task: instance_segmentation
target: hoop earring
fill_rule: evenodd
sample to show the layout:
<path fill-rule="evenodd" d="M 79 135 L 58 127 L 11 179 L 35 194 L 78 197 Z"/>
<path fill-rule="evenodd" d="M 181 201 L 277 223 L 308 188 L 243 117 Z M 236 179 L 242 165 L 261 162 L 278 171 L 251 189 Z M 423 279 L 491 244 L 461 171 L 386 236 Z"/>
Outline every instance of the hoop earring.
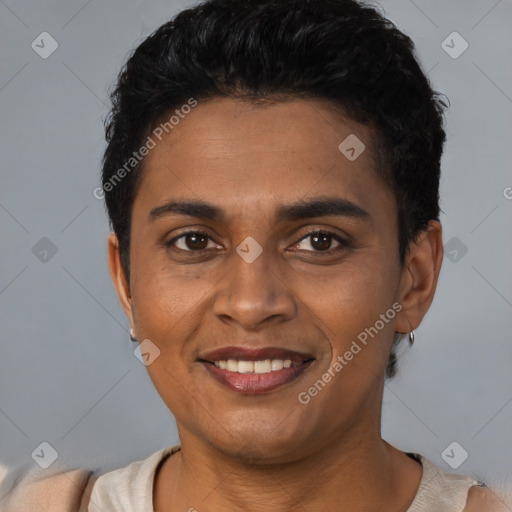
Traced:
<path fill-rule="evenodd" d="M 138 341 L 136 337 L 135 338 L 135 333 L 132 327 L 130 330 L 130 338 L 132 342 L 136 342 Z"/>
<path fill-rule="evenodd" d="M 408 334 L 410 347 L 411 346 L 413 345 L 415 340 L 415 336 L 414 331 L 410 330 Z M 395 331 L 395 338 L 394 342 L 395 344 L 401 341 L 401 340 L 406 333 L 402 333 L 398 332 Z"/>

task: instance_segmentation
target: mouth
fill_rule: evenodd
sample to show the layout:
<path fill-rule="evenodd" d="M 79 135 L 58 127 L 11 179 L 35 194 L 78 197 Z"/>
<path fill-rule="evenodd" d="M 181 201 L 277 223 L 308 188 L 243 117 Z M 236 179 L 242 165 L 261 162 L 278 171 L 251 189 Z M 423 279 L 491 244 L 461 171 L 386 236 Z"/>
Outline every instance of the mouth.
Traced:
<path fill-rule="evenodd" d="M 249 348 L 232 346 L 215 350 L 197 359 L 214 379 L 232 390 L 246 394 L 255 394 L 266 393 L 295 380 L 309 368 L 315 360 L 311 355 L 277 347 Z"/>

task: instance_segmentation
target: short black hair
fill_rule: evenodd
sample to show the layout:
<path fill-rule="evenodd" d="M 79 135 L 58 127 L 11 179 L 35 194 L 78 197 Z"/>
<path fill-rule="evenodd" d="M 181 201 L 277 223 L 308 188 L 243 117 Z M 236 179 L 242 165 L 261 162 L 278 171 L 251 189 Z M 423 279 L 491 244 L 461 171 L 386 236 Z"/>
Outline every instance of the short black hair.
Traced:
<path fill-rule="evenodd" d="M 391 188 L 396 199 L 398 234 L 397 247 L 400 263 L 404 263 L 409 244 L 433 220 L 439 220 L 439 196 L 440 162 L 444 144 L 443 111 L 447 104 L 431 86 L 416 58 L 414 43 L 375 7 L 357 0 L 207 0 L 191 8 L 184 10 L 156 30 L 136 48 L 123 67 L 111 96 L 112 109 L 105 122 L 107 146 L 103 160 L 102 185 L 111 226 L 118 238 L 123 269 L 129 282 L 129 258 L 131 214 L 145 159 L 133 156 L 164 118 L 181 106 L 214 98 L 237 98 L 252 102 L 276 102 L 300 98 L 313 98 L 326 100 L 356 121 L 372 127 L 376 135 L 373 150 L 376 170 Z M 385 375 L 392 377 L 396 371 L 396 356 L 393 349 Z"/>

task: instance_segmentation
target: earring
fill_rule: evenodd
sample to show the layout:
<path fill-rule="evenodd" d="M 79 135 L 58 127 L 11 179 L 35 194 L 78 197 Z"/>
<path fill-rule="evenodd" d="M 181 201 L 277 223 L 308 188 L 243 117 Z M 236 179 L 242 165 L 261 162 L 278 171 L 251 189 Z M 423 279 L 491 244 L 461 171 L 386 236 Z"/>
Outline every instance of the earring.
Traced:
<path fill-rule="evenodd" d="M 395 344 L 400 342 L 404 335 L 408 333 L 404 333 L 396 332 L 395 330 L 395 337 L 394 342 Z M 414 331 L 411 330 L 408 334 L 410 347 L 411 346 L 414 344 L 415 338 Z"/>
<path fill-rule="evenodd" d="M 130 328 L 130 338 L 132 342 L 137 342 L 137 338 L 135 337 L 135 333 L 133 329 L 134 328 Z"/>

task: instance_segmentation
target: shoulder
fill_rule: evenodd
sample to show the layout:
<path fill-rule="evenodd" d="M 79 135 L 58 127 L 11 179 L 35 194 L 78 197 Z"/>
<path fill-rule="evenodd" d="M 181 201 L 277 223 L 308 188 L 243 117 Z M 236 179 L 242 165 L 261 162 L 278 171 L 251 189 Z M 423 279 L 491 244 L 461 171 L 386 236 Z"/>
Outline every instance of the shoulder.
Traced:
<path fill-rule="evenodd" d="M 180 446 L 177 445 L 161 449 L 144 459 L 135 461 L 123 467 L 110 471 L 99 476 L 93 488 L 90 500 L 93 510 L 116 512 L 114 511 L 130 512 L 150 509 L 155 473 L 163 458 L 179 450 Z"/>
<path fill-rule="evenodd" d="M 500 499 L 497 494 L 487 487 L 473 486 L 469 489 L 467 502 L 463 512 L 509 512 L 510 509 Z"/>
<path fill-rule="evenodd" d="M 74 470 L 56 474 L 47 478 L 39 479 L 28 477 L 20 480 L 7 497 L 7 502 L 2 509 L 5 512 L 18 512 L 22 510 L 28 510 L 36 512 L 82 512 L 87 510 L 88 503 L 96 477 L 88 470 Z"/>

